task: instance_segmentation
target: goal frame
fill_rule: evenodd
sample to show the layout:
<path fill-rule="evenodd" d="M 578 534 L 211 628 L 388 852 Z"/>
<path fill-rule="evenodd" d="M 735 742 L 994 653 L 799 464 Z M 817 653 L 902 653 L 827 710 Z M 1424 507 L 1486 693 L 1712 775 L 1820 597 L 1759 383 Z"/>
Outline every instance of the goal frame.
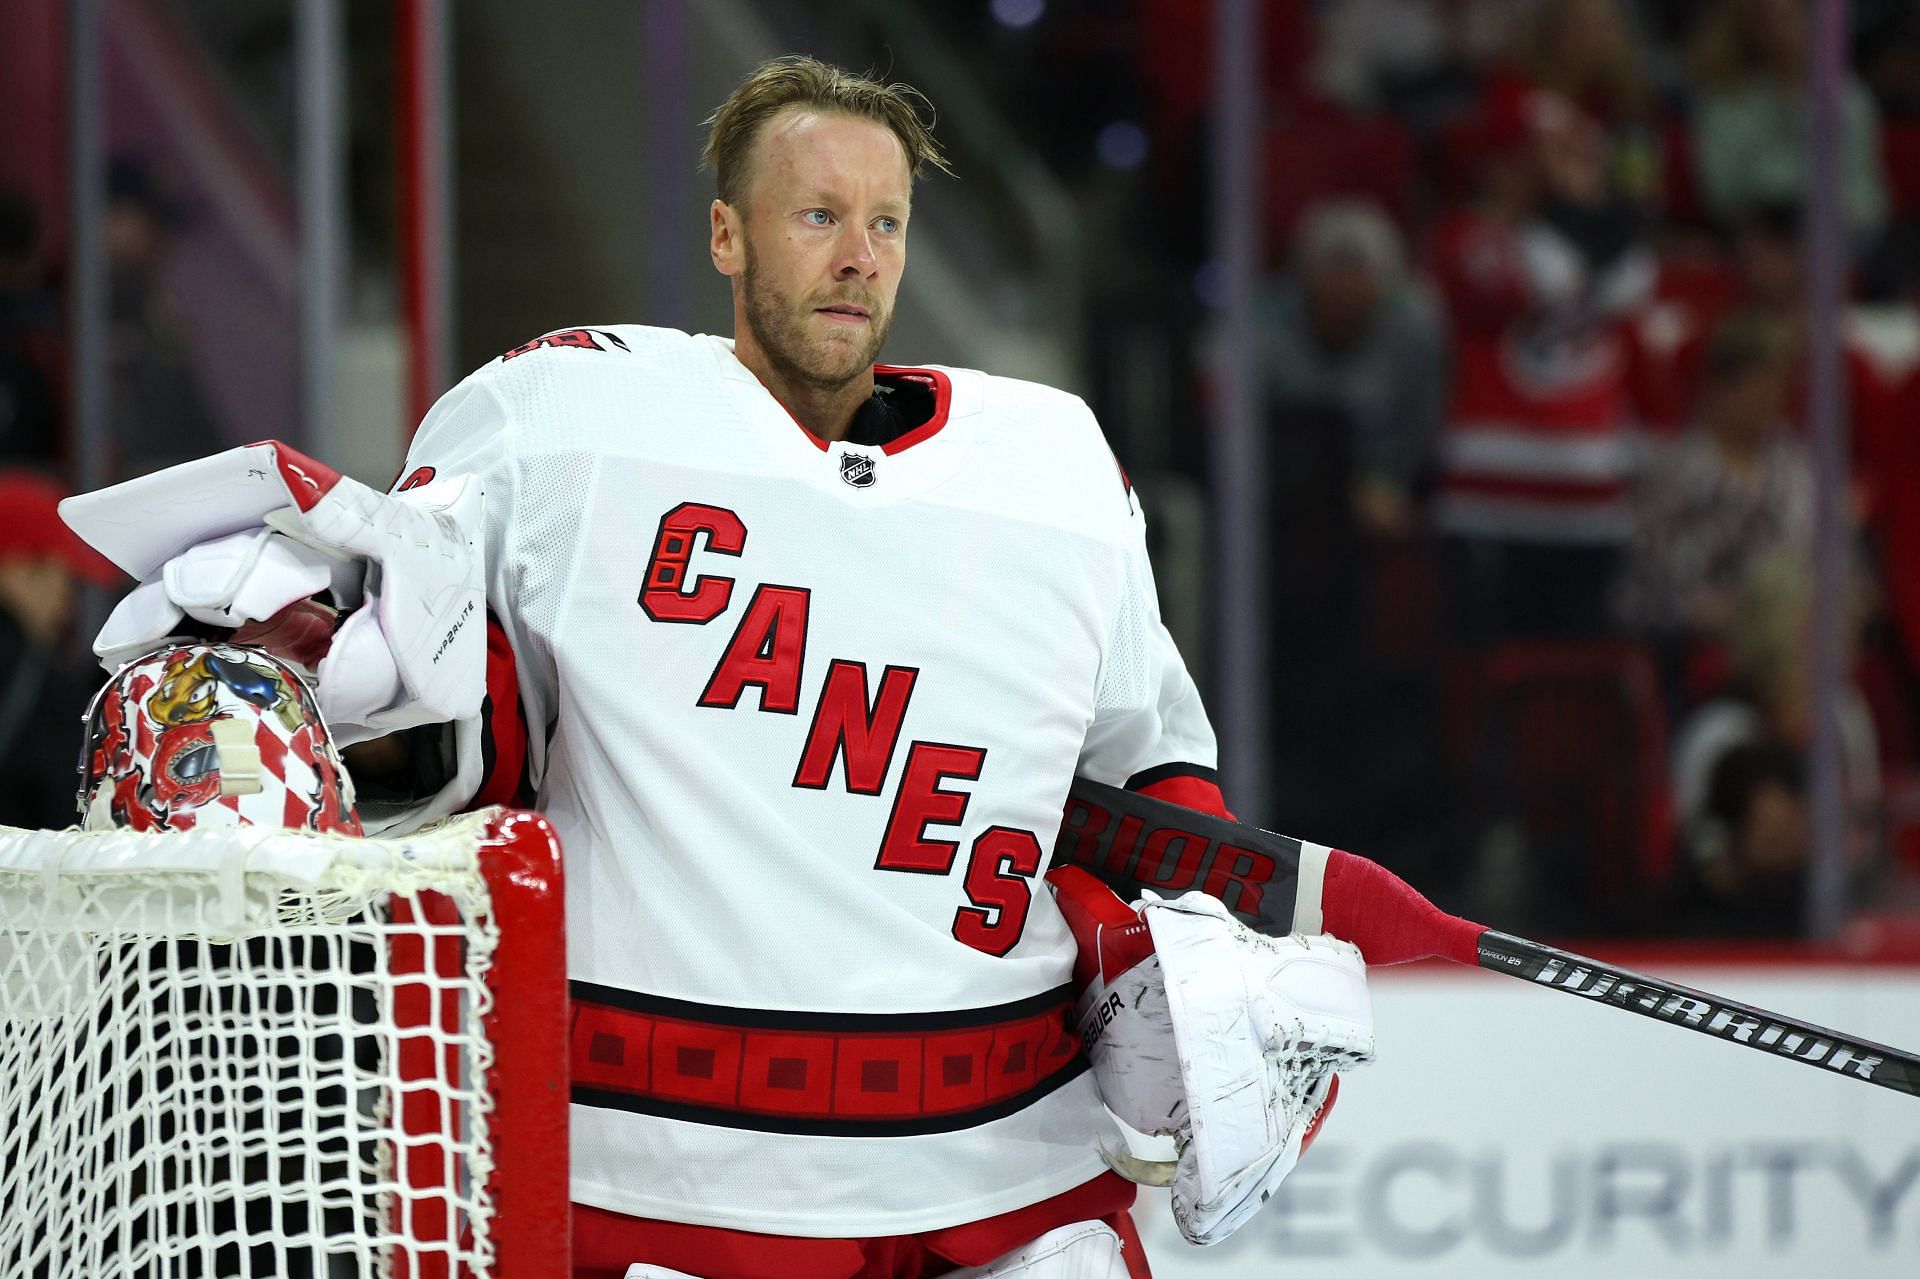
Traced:
<path fill-rule="evenodd" d="M 393 1279 L 470 1279 L 468 1227 L 486 1232 L 491 1279 L 533 1279 L 571 1274 L 568 1009 L 562 854 L 558 833 L 539 813 L 494 808 L 414 834 L 361 842 L 339 835 L 311 836 L 332 846 L 308 851 L 274 831 L 240 831 L 244 844 L 195 845 L 196 834 L 0 830 L 7 842 L 0 855 L 9 897 L 1 916 L 0 953 L 9 1053 L 20 1048 L 13 1029 L 33 1037 L 45 1013 L 34 982 L 63 980 L 52 964 L 65 935 L 80 937 L 78 972 L 89 968 L 87 930 L 100 926 L 103 935 L 214 941 L 274 936 L 280 921 L 293 926 L 291 948 L 307 935 L 306 915 L 276 915 L 276 884 L 313 884 L 323 904 L 332 885 L 345 885 L 337 909 L 356 910 L 355 899 L 378 904 L 380 1016 L 377 1033 L 384 1042 L 384 1113 L 379 1180 L 396 1193 L 374 1212 L 387 1218 L 385 1247 L 358 1254 Z M 152 1174 L 141 1153 L 166 1107 L 126 1101 L 121 1076 L 93 1074 L 87 1095 L 113 1080 L 114 1117 L 143 1106 L 139 1122 L 102 1128 L 88 1183 L 113 1191 Z M 232 1060 L 222 1042 L 247 1045 L 263 1033 L 248 1008 L 233 1023 L 211 1022 L 195 1003 L 181 1017 L 193 1030 L 154 1037 L 137 1017 L 97 1023 L 112 1044 L 120 1042 L 117 1024 L 129 1027 L 127 1043 L 188 1043 L 205 1034 L 210 1073 Z M 9 1109 L 22 1100 L 29 1106 L 17 1149 L 22 1176 L 68 1149 L 44 1122 L 51 1095 L 29 1064 L 19 1091 L 7 1089 Z M 149 1059 L 133 1097 L 145 1098 L 175 1067 Z M 335 1107 L 312 1094 L 284 1114 L 324 1115 Z M 88 921 L 100 901 L 106 925 L 78 924 L 79 934 L 63 932 L 62 917 Z M 49 932 L 40 934 L 41 901 L 53 901 Z M 185 986 L 139 984 L 142 990 L 216 989 L 191 983 Z M 76 1023 L 87 1036 L 96 1014 L 88 1004 Z M 17 1257 L 32 1267 L 58 1255 L 50 1251 Z M 155 932 L 145 935 L 138 911 L 151 908 Z M 13 1027 L 12 994 L 22 998 L 20 1027 Z M 46 1041 L 64 1053 L 65 1030 Z M 136 932 L 119 933 L 120 919 L 133 919 Z M 231 1140 L 204 1149 L 237 1150 Z M 228 1202 L 217 1190 L 206 1203 Z M 481 1202 L 486 1216 L 467 1216 Z"/>
<path fill-rule="evenodd" d="M 478 860 L 501 937 L 487 982 L 497 996 L 482 1023 L 496 1053 L 489 1080 L 494 1107 L 489 1124 L 496 1158 L 492 1184 L 496 1270 L 503 1277 L 570 1275 L 568 995 L 564 927 L 564 882 L 558 834 L 545 818 L 531 811 L 505 810 L 487 820 Z M 403 1088 L 399 1126 L 410 1135 L 432 1137 L 438 1128 L 434 1097 L 404 1084 L 445 1077 L 430 1037 L 411 1037 L 400 1044 L 397 1066 Z M 395 1020 L 402 1026 L 435 1026 L 452 1032 L 457 1009 L 447 1000 L 436 1010 L 431 983 L 403 985 L 395 997 Z M 429 946 L 413 937 L 390 958 L 394 972 L 456 973 L 462 962 L 456 945 L 446 937 Z M 430 1146 L 407 1146 L 396 1152 L 397 1176 L 417 1190 L 440 1186 L 443 1162 Z M 444 1257 L 429 1254 L 410 1267 L 406 1257 L 395 1258 L 394 1279 L 458 1279 Z M 447 900 L 427 892 L 420 903 L 429 923 L 450 923 L 453 911 Z M 408 922 L 410 907 L 397 897 L 393 904 L 396 922 Z"/>

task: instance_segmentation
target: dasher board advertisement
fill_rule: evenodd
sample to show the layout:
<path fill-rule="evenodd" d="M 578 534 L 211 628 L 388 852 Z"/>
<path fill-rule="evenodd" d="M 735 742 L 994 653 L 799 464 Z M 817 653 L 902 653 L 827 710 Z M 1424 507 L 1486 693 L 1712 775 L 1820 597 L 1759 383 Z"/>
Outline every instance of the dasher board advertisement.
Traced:
<path fill-rule="evenodd" d="M 1809 1275 L 1910 1279 L 1920 1276 L 1920 1101 L 1723 1046 L 1649 1021 L 1444 965 L 1372 970 L 1379 1061 L 1343 1078 L 1340 1099 L 1319 1141 L 1267 1206 L 1233 1238 L 1208 1250 L 1189 1247 L 1176 1233 L 1162 1191 L 1143 1191 L 1136 1211 L 1156 1279 L 1401 1279 L 1470 1275 L 1477 1279 L 1802 1279 Z M 1896 1044 L 1920 1042 L 1920 966 L 1677 961 L 1619 951 L 1614 958 L 1726 996 Z"/>

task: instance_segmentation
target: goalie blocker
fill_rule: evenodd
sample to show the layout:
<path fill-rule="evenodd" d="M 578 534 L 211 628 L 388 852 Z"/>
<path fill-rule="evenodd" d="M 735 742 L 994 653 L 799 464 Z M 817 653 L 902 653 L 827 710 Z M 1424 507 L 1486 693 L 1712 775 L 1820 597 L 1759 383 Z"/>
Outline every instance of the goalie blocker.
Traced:
<path fill-rule="evenodd" d="M 1105 1105 L 1134 1130 L 1175 1138 L 1177 1159 L 1165 1165 L 1143 1161 L 1122 1149 L 1102 1148 L 1110 1167 L 1141 1183 L 1170 1186 L 1175 1223 L 1190 1242 L 1203 1245 L 1222 1241 L 1245 1223 L 1294 1167 L 1317 1133 L 1337 1090 L 1335 1073 L 1373 1060 L 1374 1034 L 1363 960 L 1351 944 L 1326 936 L 1263 937 L 1233 920 L 1221 903 L 1200 893 L 1169 901 L 1148 898 L 1131 909 L 1080 867 L 1061 866 L 1047 876 L 1078 946 L 1076 1019 Z"/>
<path fill-rule="evenodd" d="M 452 476 L 394 494 L 380 493 L 274 440 L 216 454 L 61 502 L 61 515 L 75 532 L 142 583 L 114 609 L 93 645 L 109 674 L 133 657 L 201 626 L 225 629 L 314 668 L 319 704 L 342 746 L 415 726 L 473 719 L 484 692 L 484 565 L 478 538 L 484 497 L 477 482 Z"/>

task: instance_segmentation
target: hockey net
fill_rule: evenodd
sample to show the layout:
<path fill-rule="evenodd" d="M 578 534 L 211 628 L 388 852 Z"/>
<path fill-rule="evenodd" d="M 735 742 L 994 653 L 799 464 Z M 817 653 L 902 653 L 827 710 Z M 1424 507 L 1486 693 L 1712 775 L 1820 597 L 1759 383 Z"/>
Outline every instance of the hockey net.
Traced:
<path fill-rule="evenodd" d="M 418 1277 L 564 1275 L 567 1237 L 565 991 L 558 846 L 549 825 L 532 814 L 492 811 L 399 839 L 359 839 L 247 828 L 160 835 L 0 830 L 0 1279 L 118 1279 L 135 1276 Z"/>

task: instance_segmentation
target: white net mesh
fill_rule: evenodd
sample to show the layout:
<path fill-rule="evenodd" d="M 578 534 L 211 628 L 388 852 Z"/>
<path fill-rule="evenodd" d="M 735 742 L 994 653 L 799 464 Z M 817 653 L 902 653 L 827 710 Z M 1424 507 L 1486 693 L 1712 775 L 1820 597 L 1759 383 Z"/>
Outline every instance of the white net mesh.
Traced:
<path fill-rule="evenodd" d="M 359 840 L 250 829 L 159 835 L 0 831 L 0 1279 L 488 1275 L 493 1274 L 489 1074 L 494 1049 L 480 1030 L 493 1000 L 486 979 L 498 939 L 478 861 L 485 820 L 473 816 L 403 840 Z"/>

